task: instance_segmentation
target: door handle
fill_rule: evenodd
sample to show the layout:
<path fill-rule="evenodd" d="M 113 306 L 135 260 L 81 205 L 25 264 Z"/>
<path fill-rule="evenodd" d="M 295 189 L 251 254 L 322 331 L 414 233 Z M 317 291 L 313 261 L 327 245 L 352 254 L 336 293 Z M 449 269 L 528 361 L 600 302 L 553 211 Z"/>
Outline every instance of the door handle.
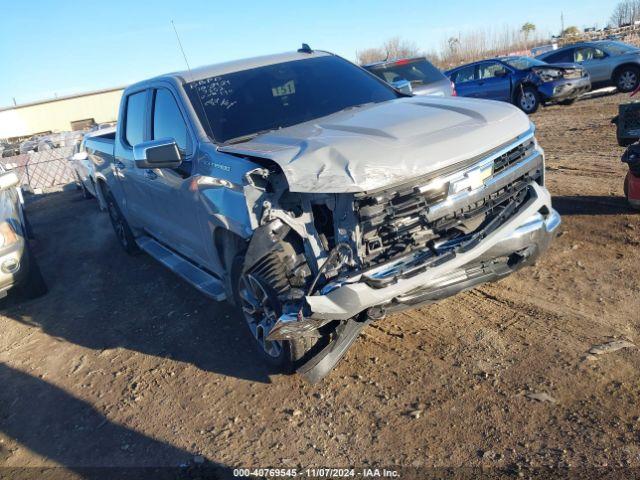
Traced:
<path fill-rule="evenodd" d="M 122 170 L 126 168 L 126 165 L 120 161 L 118 160 L 119 161 L 115 161 L 114 164 L 115 168 L 119 170 Z"/>
<path fill-rule="evenodd" d="M 152 180 L 156 179 L 158 176 L 153 170 L 147 169 L 144 173 L 145 178 Z"/>

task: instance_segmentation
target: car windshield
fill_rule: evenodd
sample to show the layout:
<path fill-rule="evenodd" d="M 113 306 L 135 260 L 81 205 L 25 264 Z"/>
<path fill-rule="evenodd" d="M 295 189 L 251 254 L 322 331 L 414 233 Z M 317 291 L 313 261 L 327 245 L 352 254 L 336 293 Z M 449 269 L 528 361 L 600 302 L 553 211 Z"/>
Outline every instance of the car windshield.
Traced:
<path fill-rule="evenodd" d="M 615 56 L 633 52 L 640 50 L 636 47 L 620 42 L 607 42 L 601 45 L 605 51 L 611 55 Z"/>
<path fill-rule="evenodd" d="M 198 80 L 187 84 L 186 91 L 203 124 L 215 141 L 221 143 L 241 140 L 256 134 L 313 120 L 352 107 L 369 103 L 378 103 L 398 98 L 399 94 L 358 67 L 339 57 L 328 55 L 265 66 Z"/>
<path fill-rule="evenodd" d="M 407 60 L 385 65 L 378 65 L 369 67 L 370 71 L 388 83 L 391 83 L 400 80 L 408 80 L 414 85 L 424 85 L 436 82 L 445 79 L 444 75 L 434 66 L 429 62 L 423 59 L 417 60 Z"/>
<path fill-rule="evenodd" d="M 534 58 L 524 57 L 508 57 L 500 59 L 505 63 L 514 68 L 518 70 L 524 70 L 533 67 L 538 66 L 542 66 L 549 65 L 545 62 Z"/>

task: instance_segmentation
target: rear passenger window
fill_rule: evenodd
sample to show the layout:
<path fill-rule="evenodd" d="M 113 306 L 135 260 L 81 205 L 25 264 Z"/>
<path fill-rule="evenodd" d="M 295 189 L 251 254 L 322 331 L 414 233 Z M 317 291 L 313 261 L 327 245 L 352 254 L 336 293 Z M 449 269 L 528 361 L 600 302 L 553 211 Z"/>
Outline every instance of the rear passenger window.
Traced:
<path fill-rule="evenodd" d="M 453 75 L 452 79 L 455 84 L 467 82 L 475 80 L 475 66 L 468 66 L 470 67 L 465 67 L 459 70 Z"/>
<path fill-rule="evenodd" d="M 127 98 L 125 134 L 125 140 L 131 147 L 144 141 L 144 121 L 146 105 L 146 92 L 142 91 L 131 95 Z"/>
<path fill-rule="evenodd" d="M 173 96 L 169 90 L 165 89 L 157 89 L 155 95 L 154 102 L 152 135 L 153 139 L 171 138 L 175 140 L 182 155 L 187 157 L 191 152 L 189 137 L 186 125 L 179 108 Z"/>

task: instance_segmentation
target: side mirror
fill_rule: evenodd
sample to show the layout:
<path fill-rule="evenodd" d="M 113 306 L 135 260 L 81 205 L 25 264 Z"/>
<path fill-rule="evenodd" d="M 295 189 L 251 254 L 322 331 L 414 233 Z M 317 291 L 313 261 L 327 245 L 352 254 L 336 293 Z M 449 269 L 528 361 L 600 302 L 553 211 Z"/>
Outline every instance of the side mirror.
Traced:
<path fill-rule="evenodd" d="M 176 168 L 180 166 L 182 162 L 180 151 L 174 139 L 168 138 L 139 143 L 133 147 L 134 160 L 137 167 L 145 169 L 160 168 Z"/>
<path fill-rule="evenodd" d="M 405 79 L 401 79 L 391 82 L 391 85 L 397 90 L 403 93 L 408 94 L 412 94 L 412 89 L 411 82 Z"/>
<path fill-rule="evenodd" d="M 8 172 L 0 175 L 0 191 L 8 190 L 16 187 L 20 185 L 20 180 L 15 172 Z"/>
<path fill-rule="evenodd" d="M 86 151 L 82 151 L 84 152 L 78 152 L 73 155 L 72 158 L 75 161 L 82 161 L 87 159 L 88 157 L 88 155 Z"/>
<path fill-rule="evenodd" d="M 494 72 L 494 76 L 498 78 L 501 78 L 507 76 L 508 72 L 504 69 L 499 69 Z"/>

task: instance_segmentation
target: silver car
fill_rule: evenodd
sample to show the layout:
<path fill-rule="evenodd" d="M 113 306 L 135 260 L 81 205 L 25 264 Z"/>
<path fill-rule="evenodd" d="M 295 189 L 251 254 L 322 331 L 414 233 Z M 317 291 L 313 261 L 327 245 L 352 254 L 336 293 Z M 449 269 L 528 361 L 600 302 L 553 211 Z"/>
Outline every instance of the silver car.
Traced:
<path fill-rule="evenodd" d="M 33 298 L 46 293 L 47 288 L 34 258 L 30 251 L 28 241 L 28 226 L 23 208 L 22 196 L 19 187 L 19 180 L 15 172 L 6 172 L 4 168 L 0 165 L 0 298 L 5 297 L 10 289 L 18 288 L 28 298 Z"/>
<path fill-rule="evenodd" d="M 388 83 L 401 92 L 409 94 L 419 95 L 456 96 L 454 84 L 436 67 L 423 57 L 417 58 L 378 62 L 362 66 L 364 68 Z"/>
<path fill-rule="evenodd" d="M 592 85 L 597 86 L 616 86 L 620 92 L 630 92 L 636 89 L 640 83 L 640 49 L 631 45 L 616 41 L 596 41 L 576 43 L 558 50 L 543 53 L 536 58 L 552 64 L 572 62 L 582 65 L 590 74 Z"/>

